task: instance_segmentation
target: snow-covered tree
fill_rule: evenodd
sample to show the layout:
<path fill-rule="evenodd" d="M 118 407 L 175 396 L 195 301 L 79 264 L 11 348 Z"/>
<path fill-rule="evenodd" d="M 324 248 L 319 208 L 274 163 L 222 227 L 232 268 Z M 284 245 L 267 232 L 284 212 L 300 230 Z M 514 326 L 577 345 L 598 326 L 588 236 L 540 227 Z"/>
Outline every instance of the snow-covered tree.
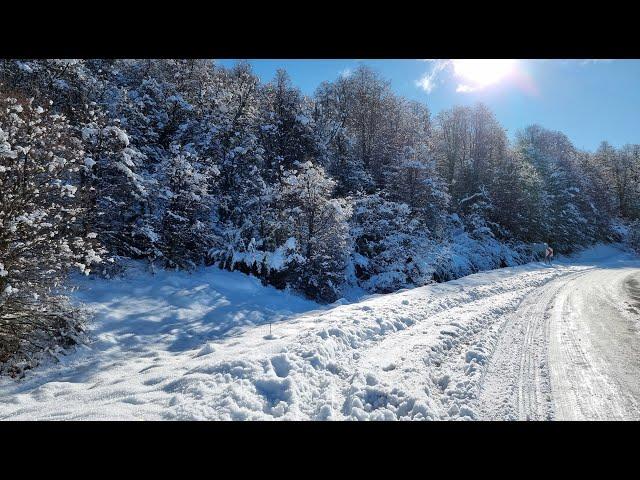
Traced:
<path fill-rule="evenodd" d="M 172 156 L 160 166 L 163 176 L 160 196 L 164 204 L 159 230 L 158 247 L 167 265 L 171 267 L 190 268 L 203 264 L 208 253 L 214 242 L 214 231 L 211 214 L 212 204 L 209 192 L 207 173 L 213 176 L 217 174 L 217 169 L 206 170 L 196 155 L 175 148 Z"/>
<path fill-rule="evenodd" d="M 81 195 L 80 173 L 84 160 L 82 141 L 64 116 L 51 113 L 48 108 L 28 100 L 19 100 L 2 92 L 0 99 L 0 365 L 18 353 L 26 354 L 49 347 L 52 340 L 63 343 L 72 343 L 79 318 L 60 293 L 63 289 L 65 274 L 72 269 L 88 274 L 101 260 L 102 249 L 98 246 L 95 232 L 86 230 L 83 224 L 85 205 L 80 201 Z"/>
<path fill-rule="evenodd" d="M 628 239 L 628 243 L 636 252 L 640 253 L 640 220 L 636 220 L 630 224 L 629 228 Z"/>
<path fill-rule="evenodd" d="M 391 200 L 402 202 L 410 206 L 414 215 L 420 215 L 425 226 L 431 230 L 432 235 L 440 234 L 450 199 L 446 187 L 436 171 L 434 162 L 428 146 L 424 144 L 420 144 L 414 147 L 405 147 L 394 165 L 390 166 L 387 175 L 387 192 Z"/>
<path fill-rule="evenodd" d="M 353 250 L 351 261 L 357 282 L 368 291 L 379 293 L 388 293 L 401 288 L 407 288 L 414 285 L 423 285 L 431 281 L 433 270 L 430 264 L 430 249 L 434 243 L 433 235 L 429 230 L 421 217 L 415 215 L 407 204 L 384 200 L 378 194 L 361 196 L 354 199 L 351 233 L 353 240 Z"/>
<path fill-rule="evenodd" d="M 305 101 L 300 91 L 292 86 L 289 78 L 284 70 L 278 70 L 275 79 L 263 88 L 260 109 L 259 127 L 258 131 L 260 144 L 263 149 L 263 176 L 269 180 L 280 179 L 283 171 L 293 168 L 294 163 L 302 159 L 316 156 L 316 147 L 309 106 Z"/>
<path fill-rule="evenodd" d="M 362 157 L 357 153 L 355 137 L 351 134 L 352 100 L 352 89 L 349 83 L 339 79 L 336 83 L 326 82 L 322 83 L 316 92 L 314 110 L 314 130 L 318 152 L 318 161 L 336 181 L 336 193 L 343 196 L 352 193 L 363 191 L 371 191 L 374 187 L 374 181 L 370 174 L 366 171 Z"/>
<path fill-rule="evenodd" d="M 541 215 L 539 238 L 555 246 L 556 251 L 569 251 L 575 248 L 592 242 L 596 239 L 591 224 L 587 218 L 589 214 L 585 210 L 585 205 L 589 200 L 584 198 L 584 193 L 579 188 L 577 164 L 577 152 L 566 136 L 559 132 L 548 131 L 538 126 L 530 126 L 518 135 L 518 147 L 525 161 L 530 163 L 542 178 L 539 211 Z"/>
<path fill-rule="evenodd" d="M 136 258 L 156 257 L 155 234 L 152 219 L 150 215 L 152 198 L 149 197 L 149 191 L 153 186 L 153 181 L 142 174 L 145 157 L 141 152 L 131 145 L 128 134 L 120 127 L 117 119 L 109 123 L 103 112 L 93 111 L 89 120 L 82 125 L 81 132 L 85 155 L 81 169 L 81 182 L 84 187 L 82 200 L 87 211 L 84 220 L 85 229 L 97 232 L 111 255 L 119 255 Z"/>
<path fill-rule="evenodd" d="M 349 242 L 348 230 L 349 206 L 340 200 L 331 198 L 336 183 L 325 175 L 324 169 L 308 161 L 298 165 L 296 169 L 286 171 L 283 178 L 282 199 L 284 208 L 282 214 L 288 233 L 296 242 L 297 251 L 305 260 L 294 266 L 295 279 L 292 283 L 310 296 L 329 301 L 337 299 L 343 281 Z"/>

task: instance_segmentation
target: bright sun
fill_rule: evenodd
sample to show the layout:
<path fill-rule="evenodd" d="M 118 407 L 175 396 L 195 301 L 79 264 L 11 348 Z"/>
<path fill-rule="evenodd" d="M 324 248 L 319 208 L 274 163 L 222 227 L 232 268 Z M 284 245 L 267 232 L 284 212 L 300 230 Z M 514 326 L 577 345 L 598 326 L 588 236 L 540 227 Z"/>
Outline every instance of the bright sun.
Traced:
<path fill-rule="evenodd" d="M 503 79 L 515 71 L 516 64 L 516 60 L 508 59 L 458 59 L 452 61 L 455 74 L 466 82 L 458 86 L 458 91 L 472 91 L 480 89 L 496 83 Z"/>

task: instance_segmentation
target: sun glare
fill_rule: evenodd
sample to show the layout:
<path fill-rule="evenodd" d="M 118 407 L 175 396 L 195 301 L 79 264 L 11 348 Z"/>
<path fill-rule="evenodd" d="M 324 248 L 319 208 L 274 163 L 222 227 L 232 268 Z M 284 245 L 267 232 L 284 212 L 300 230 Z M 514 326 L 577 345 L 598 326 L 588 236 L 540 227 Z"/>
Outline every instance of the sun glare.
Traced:
<path fill-rule="evenodd" d="M 452 61 L 455 74 L 465 82 L 457 87 L 459 91 L 471 91 L 480 89 L 499 82 L 514 72 L 516 67 L 516 60 L 510 59 L 458 59 Z"/>

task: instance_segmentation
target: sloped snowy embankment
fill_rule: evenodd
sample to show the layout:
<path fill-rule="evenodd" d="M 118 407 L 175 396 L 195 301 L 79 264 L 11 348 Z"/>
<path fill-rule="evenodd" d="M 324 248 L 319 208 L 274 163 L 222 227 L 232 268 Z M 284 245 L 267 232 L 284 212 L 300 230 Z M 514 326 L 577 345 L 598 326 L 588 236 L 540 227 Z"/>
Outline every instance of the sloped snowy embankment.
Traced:
<path fill-rule="evenodd" d="M 254 278 L 210 268 L 191 274 L 161 272 L 155 276 L 132 272 L 124 280 L 82 280 L 77 297 L 97 311 L 90 333 L 93 341 L 54 365 L 44 366 L 22 380 L 0 379 L 0 418 L 9 419 L 471 419 L 477 418 L 478 387 L 488 359 L 509 313 L 514 311 L 526 295 L 557 276 L 590 268 L 596 257 L 614 257 L 622 254 L 612 247 L 598 247 L 577 261 L 561 263 L 551 268 L 538 263 L 477 274 L 454 281 L 365 299 L 359 303 L 323 308 L 314 303 L 262 285 Z M 268 321 L 273 321 L 273 334 L 270 338 Z"/>

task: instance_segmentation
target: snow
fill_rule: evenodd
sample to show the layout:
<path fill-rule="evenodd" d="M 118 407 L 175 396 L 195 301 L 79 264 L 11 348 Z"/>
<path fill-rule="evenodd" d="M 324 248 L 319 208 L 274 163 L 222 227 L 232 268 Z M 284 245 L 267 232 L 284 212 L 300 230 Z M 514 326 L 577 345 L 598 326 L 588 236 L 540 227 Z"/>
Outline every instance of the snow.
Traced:
<path fill-rule="evenodd" d="M 580 258 L 582 265 L 537 289 L 535 295 L 527 297 L 506 321 L 492 354 L 491 362 L 482 383 L 478 407 L 481 419 L 534 420 L 637 420 L 640 416 L 640 391 L 637 380 L 640 375 L 637 360 L 640 349 L 637 332 L 639 318 L 624 284 L 640 277 L 640 262 L 638 257 L 601 247 L 592 250 Z"/>
<path fill-rule="evenodd" d="M 264 252 L 255 249 L 253 239 L 246 251 L 241 252 L 237 251 L 233 251 L 232 262 L 232 266 L 242 263 L 252 268 L 261 269 L 263 265 L 270 271 L 280 271 L 284 269 L 290 261 L 295 260 L 302 262 L 303 258 L 295 252 L 297 245 L 296 238 L 290 237 L 283 245 L 277 248 L 272 252 Z M 212 249 L 209 254 L 215 254 L 216 250 Z"/>
<path fill-rule="evenodd" d="M 20 69 L 28 73 L 33 73 L 33 70 L 29 64 L 23 62 L 17 61 L 16 63 Z"/>
<path fill-rule="evenodd" d="M 562 259 L 550 268 L 539 262 L 475 274 L 454 281 L 381 295 L 372 295 L 350 304 L 338 303 L 324 307 L 284 291 L 261 285 L 255 278 L 210 267 L 192 273 L 161 271 L 154 275 L 137 268 L 129 269 L 121 279 L 105 280 L 78 277 L 75 299 L 90 306 L 96 314 L 88 333 L 90 342 L 56 362 L 31 371 L 22 380 L 0 379 L 0 419 L 214 419 L 237 420 L 261 419 L 372 420 L 465 420 L 487 418 L 488 410 L 482 393 L 518 390 L 518 379 L 500 384 L 490 372 L 497 367 L 492 356 L 505 343 L 504 330 L 519 338 L 521 325 L 512 320 L 521 307 L 534 304 L 539 292 L 554 292 L 544 287 L 579 274 L 614 267 L 637 268 L 640 263 L 615 246 L 599 246 L 573 259 Z M 515 361 L 517 350 L 506 348 L 505 363 Z M 496 380 L 489 386 L 485 377 Z"/>
<path fill-rule="evenodd" d="M 560 308 L 553 309 L 549 340 L 550 364 L 550 378 L 557 391 L 555 398 L 555 417 L 561 420 L 638 420 L 640 416 L 640 366 L 637 360 L 640 355 L 638 304 L 628 290 L 640 281 L 640 271 L 636 265 L 621 264 L 606 270 L 598 269 L 570 282 L 556 294 L 555 301 Z"/>

